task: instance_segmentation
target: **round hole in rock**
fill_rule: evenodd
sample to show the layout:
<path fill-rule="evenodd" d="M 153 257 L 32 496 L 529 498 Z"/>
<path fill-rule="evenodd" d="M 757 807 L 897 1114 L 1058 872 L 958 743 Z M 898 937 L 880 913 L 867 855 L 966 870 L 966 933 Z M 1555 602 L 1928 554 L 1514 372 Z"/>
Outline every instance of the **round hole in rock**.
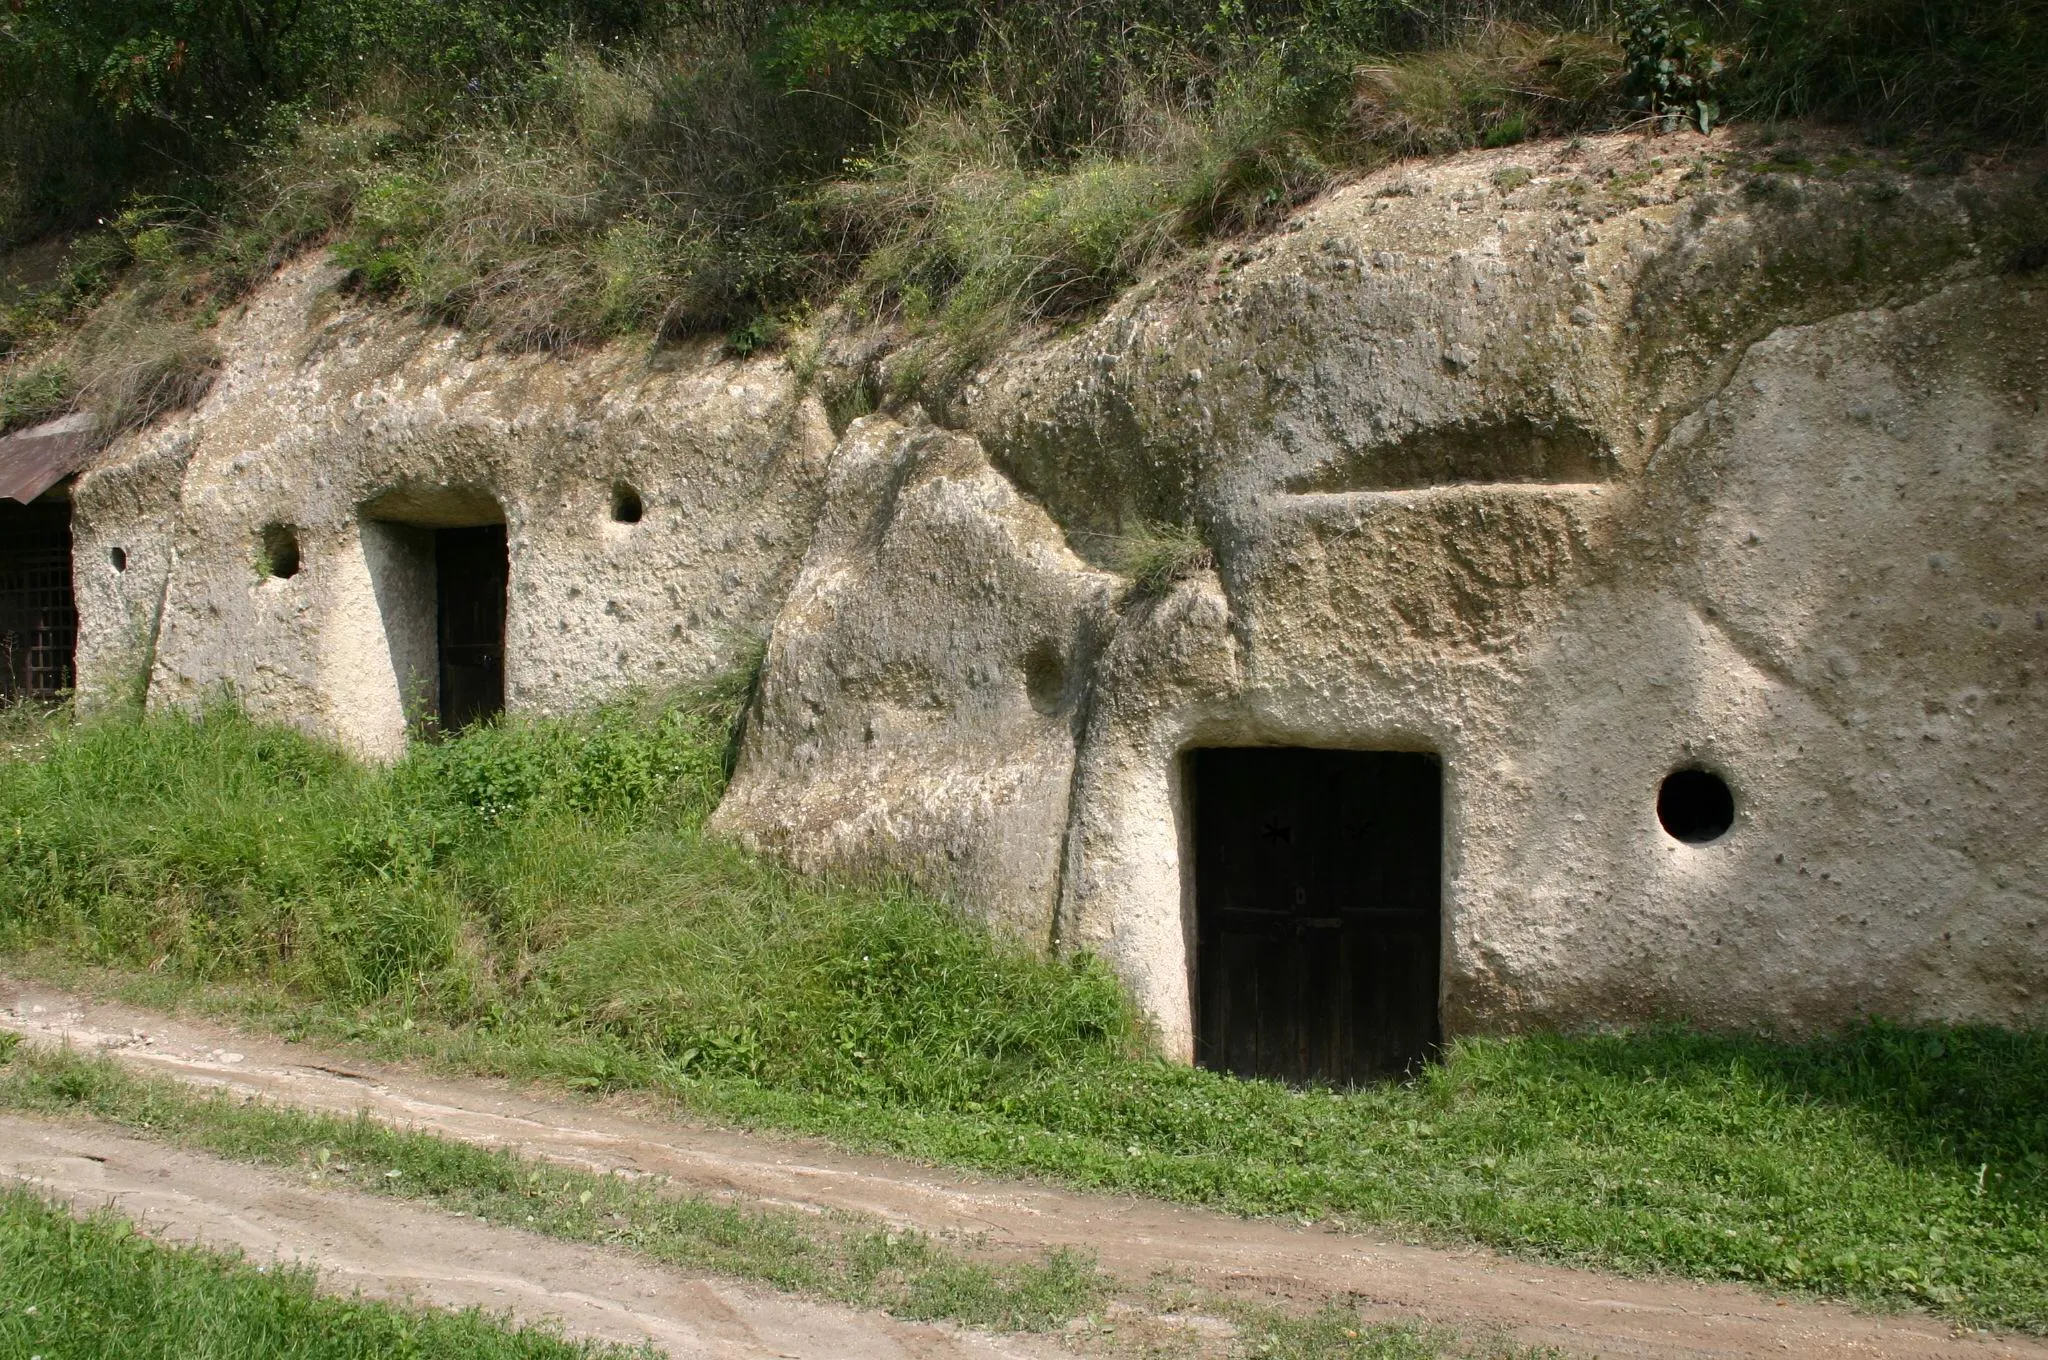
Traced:
<path fill-rule="evenodd" d="M 296 529 L 289 525 L 271 524 L 262 531 L 262 549 L 263 565 L 268 576 L 280 579 L 288 579 L 297 575 L 301 568 L 301 555 Z"/>
<path fill-rule="evenodd" d="M 124 548 L 116 546 L 109 551 L 109 560 L 112 567 L 116 572 L 125 572 L 128 565 L 128 556 Z"/>
<path fill-rule="evenodd" d="M 1067 663 L 1059 647 L 1051 641 L 1041 641 L 1024 657 L 1023 666 L 1027 695 L 1034 709 L 1043 714 L 1050 715 L 1059 712 L 1064 704 L 1067 681 Z"/>
<path fill-rule="evenodd" d="M 1696 767 L 1677 770 L 1667 776 L 1660 787 L 1657 803 L 1658 818 L 1665 830 L 1676 839 L 1691 844 L 1704 844 L 1718 839 L 1732 827 L 1735 813 L 1733 794 L 1725 780 L 1713 772 Z"/>
<path fill-rule="evenodd" d="M 637 524 L 642 520 L 644 513 L 644 503 L 640 493 L 631 486 L 622 483 L 615 487 L 613 493 L 612 516 L 614 521 L 623 524 Z"/>

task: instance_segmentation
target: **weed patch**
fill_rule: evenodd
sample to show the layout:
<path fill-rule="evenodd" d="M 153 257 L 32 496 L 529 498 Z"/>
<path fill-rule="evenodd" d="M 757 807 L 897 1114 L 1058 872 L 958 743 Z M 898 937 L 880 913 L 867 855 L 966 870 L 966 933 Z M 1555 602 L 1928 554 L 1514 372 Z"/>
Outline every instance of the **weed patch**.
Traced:
<path fill-rule="evenodd" d="M 1050 962 L 962 923 L 947 907 L 900 888 L 813 884 L 703 839 L 698 829 L 724 783 L 730 731 L 748 688 L 741 681 L 705 703 L 610 709 L 584 720 L 493 725 L 415 750 L 390 772 L 362 769 L 332 749 L 221 708 L 196 717 L 87 725 L 48 737 L 39 760 L 0 766 L 0 942 L 16 946 L 56 940 L 96 961 L 154 964 L 197 979 L 266 978 L 301 996 L 395 1006 L 409 1016 L 506 1034 L 574 1029 L 618 1052 L 591 1080 L 605 1086 L 657 1067 L 681 1076 L 736 1076 L 797 1088 L 957 1106 L 995 1098 L 1016 1074 L 1129 1051 L 1137 1026 L 1115 980 L 1095 961 Z"/>
<path fill-rule="evenodd" d="M 1504 25 L 1490 28 L 1461 44 L 1393 62 L 1367 64 L 1360 70 L 1351 118 L 1366 141 L 1406 154 L 1438 154 L 1476 146 L 1500 147 L 1540 137 L 1565 135 L 1612 120 L 1623 73 L 1623 51 L 1617 43 L 1598 35 Z"/>
<path fill-rule="evenodd" d="M 1307 1317 L 1280 1314 L 1269 1310 L 1242 1309 L 1239 1315 L 1246 1360 L 1439 1360 L 1562 1360 L 1562 1352 L 1522 1348 L 1500 1338 L 1470 1342 L 1441 1329 L 1408 1325 L 1364 1322 L 1353 1310 L 1331 1305 Z"/>
<path fill-rule="evenodd" d="M 22 427 L 31 426 L 61 414 L 68 406 L 73 394 L 73 383 L 67 370 L 59 364 L 45 363 L 0 378 L 0 433 L 6 433 Z"/>

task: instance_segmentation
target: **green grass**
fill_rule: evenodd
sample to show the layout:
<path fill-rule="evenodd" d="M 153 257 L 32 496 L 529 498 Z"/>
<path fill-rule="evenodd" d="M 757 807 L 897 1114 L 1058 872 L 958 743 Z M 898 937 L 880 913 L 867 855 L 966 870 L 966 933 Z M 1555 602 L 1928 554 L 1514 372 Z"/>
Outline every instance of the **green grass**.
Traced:
<path fill-rule="evenodd" d="M 650 1354 L 618 1348 L 570 1344 L 545 1331 L 513 1327 L 475 1312 L 452 1313 L 320 1296 L 313 1272 L 296 1266 L 252 1266 L 237 1256 L 158 1242 L 108 1210 L 81 1221 L 22 1187 L 0 1187 L 0 1354 L 56 1360 L 183 1360 L 199 1356 L 232 1360 L 363 1360 L 401 1355 L 416 1360 L 568 1360 Z"/>
<path fill-rule="evenodd" d="M 47 1114 L 85 1114 L 171 1143 L 375 1194 L 424 1202 L 433 1207 L 575 1242 L 621 1247 L 669 1265 L 711 1272 L 910 1318 L 945 1319 L 997 1330 L 1044 1330 L 1085 1312 L 1103 1297 L 1109 1282 L 1084 1258 L 1062 1251 L 1037 1260 L 975 1261 L 917 1232 L 894 1231 L 871 1219 L 749 1208 L 664 1193 L 642 1181 L 582 1172 L 358 1118 L 338 1118 L 195 1092 L 174 1082 L 131 1075 L 110 1061 L 84 1059 L 64 1050 L 18 1051 L 0 1078 L 0 1106 Z"/>
<path fill-rule="evenodd" d="M 1239 1309 L 1236 1317 L 1244 1360 L 1564 1360 L 1561 1351 L 1518 1347 L 1503 1339 L 1465 1340 L 1443 1329 L 1409 1325 L 1364 1322 L 1353 1309 L 1332 1305 L 1306 1316 L 1284 1314 L 1268 1309 Z"/>
<path fill-rule="evenodd" d="M 1179 524 L 1145 524 L 1134 533 L 1108 539 L 1106 555 L 1117 570 L 1130 579 L 1129 594 L 1134 598 L 1162 596 L 1188 574 L 1211 567 L 1215 558 L 1205 537 L 1198 526 Z"/>
<path fill-rule="evenodd" d="M 1132 1013 L 1108 970 L 1088 959 L 1054 963 L 959 924 L 944 906 L 905 891 L 812 884 L 703 838 L 698 829 L 723 783 L 725 716 L 674 705 L 641 715 L 620 707 L 574 722 L 512 724 L 421 747 L 390 772 L 358 768 L 338 752 L 224 710 L 133 725 L 106 722 L 54 734 L 39 760 L 0 765 L 0 949 L 58 940 L 88 959 L 145 964 L 195 978 L 270 977 L 298 995 L 470 1026 L 487 1040 L 578 1036 L 588 1044 L 591 1085 L 610 1083 L 606 1069 L 756 1079 L 775 1086 L 953 1108 L 992 1098 L 1024 1074 L 1128 1052 L 1137 1039 Z"/>
<path fill-rule="evenodd" d="M 1808 1047 L 1667 1030 L 1594 1036 L 1462 1041 L 1419 1081 L 1349 1093 L 1297 1091 L 1159 1064 L 1129 1063 L 1040 1080 L 981 1111 L 877 1109 L 815 1094 L 739 1088 L 681 1095 L 711 1110 L 944 1161 L 1048 1175 L 1075 1184 L 1363 1226 L 1380 1225 L 1588 1266 L 1742 1280 L 2036 1330 L 2048 1329 L 2048 1218 L 2044 1218 L 2044 1041 L 2041 1035 L 1872 1028 Z"/>
<path fill-rule="evenodd" d="M 72 395 L 70 378 L 59 366 L 45 365 L 0 376 L 0 434 L 36 424 L 64 412 Z"/>
<path fill-rule="evenodd" d="M 1872 1025 L 1800 1045 L 1668 1027 L 1621 1033 L 1462 1040 L 1416 1080 L 1344 1093 L 1243 1081 L 1154 1060 L 1121 992 L 1099 962 L 1039 959 L 903 889 L 809 882 L 705 839 L 699 827 L 721 788 L 726 713 L 683 705 L 492 729 L 425 747 L 387 773 L 231 713 L 41 729 L 31 755 L 0 763 L 0 944 L 39 969 L 104 965 L 136 999 L 227 1008 L 282 1032 L 475 1071 L 550 1078 L 580 1089 L 647 1088 L 705 1117 L 820 1133 L 855 1146 L 1248 1212 L 1325 1218 L 1607 1268 L 1739 1280 L 2048 1331 L 2048 1033 Z"/>

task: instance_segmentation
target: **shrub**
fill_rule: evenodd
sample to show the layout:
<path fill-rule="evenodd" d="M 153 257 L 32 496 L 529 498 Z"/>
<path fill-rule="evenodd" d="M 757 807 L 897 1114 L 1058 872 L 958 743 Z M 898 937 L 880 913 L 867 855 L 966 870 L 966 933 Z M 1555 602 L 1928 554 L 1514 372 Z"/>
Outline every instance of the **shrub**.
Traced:
<path fill-rule="evenodd" d="M 598 41 L 628 36 L 670 21 L 681 7 L 654 0 L 521 0 L 491 4 L 404 0 L 21 0 L 0 16 L 0 89 L 11 115 L 0 128 L 0 158 L 18 195 L 13 221 L 0 223 L 0 246 L 36 230 L 108 213 L 138 187 L 169 191 L 183 200 L 204 201 L 206 173 L 234 165 L 246 148 L 278 138 L 311 103 L 353 95 L 366 72 L 398 66 L 476 96 L 519 74 L 570 31 Z"/>
<path fill-rule="evenodd" d="M 1753 0 L 1742 6 L 1731 37 L 1744 54 L 1731 82 L 1734 111 L 1750 117 L 1821 117 L 1856 122 L 1894 140 L 1911 134 L 1949 142 L 2000 138 L 2040 146 L 2048 134 L 2048 3 L 2038 0 Z"/>
<path fill-rule="evenodd" d="M 1627 67 L 1626 87 L 1635 108 L 1658 120 L 1664 131 L 1673 131 L 1683 122 L 1691 122 L 1703 133 L 1709 132 L 1719 113 L 1718 82 L 1726 66 L 1720 55 L 1707 44 L 1698 24 L 1674 14 L 1668 0 L 1627 0 L 1622 9 Z"/>

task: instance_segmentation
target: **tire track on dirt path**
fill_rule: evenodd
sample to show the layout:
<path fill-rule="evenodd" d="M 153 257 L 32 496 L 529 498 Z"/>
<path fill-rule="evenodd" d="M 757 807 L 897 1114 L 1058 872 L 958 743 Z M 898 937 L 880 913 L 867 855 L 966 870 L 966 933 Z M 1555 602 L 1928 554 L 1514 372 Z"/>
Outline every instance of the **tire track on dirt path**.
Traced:
<path fill-rule="evenodd" d="M 585 1103 L 504 1083 L 437 1078 L 117 1004 L 90 1001 L 55 988 L 0 977 L 0 1025 L 33 1040 L 104 1051 L 135 1068 L 333 1114 L 366 1110 L 379 1120 L 593 1170 L 666 1176 L 679 1191 L 797 1207 L 851 1211 L 993 1251 L 1038 1254 L 1065 1246 L 1092 1251 L 1105 1271 L 1135 1283 L 1166 1270 L 1197 1288 L 1236 1299 L 1279 1304 L 1357 1301 L 1371 1318 L 1440 1322 L 1467 1330 L 1504 1328 L 1519 1342 L 1611 1357 L 1684 1358 L 1766 1356 L 2048 1360 L 2048 1342 L 2014 1335 L 1963 1333 L 1924 1315 L 1863 1313 L 1843 1304 L 1776 1298 L 1740 1286 L 1618 1276 L 1516 1260 L 1481 1249 L 1436 1249 L 1369 1235 L 1255 1220 L 1130 1197 L 1091 1195 L 842 1152 L 821 1142 L 685 1126 L 619 1100 Z"/>
<path fill-rule="evenodd" d="M 108 1206 L 175 1241 L 239 1247 L 255 1262 L 296 1261 L 314 1265 L 329 1292 L 511 1314 L 522 1324 L 553 1320 L 572 1338 L 656 1345 L 676 1360 L 1029 1360 L 1061 1354 L 1052 1340 L 986 1336 L 803 1299 L 655 1265 L 621 1253 L 556 1240 L 344 1189 L 312 1188 L 276 1174 L 89 1125 L 0 1115 L 0 1177 L 25 1181 L 82 1213 Z"/>

